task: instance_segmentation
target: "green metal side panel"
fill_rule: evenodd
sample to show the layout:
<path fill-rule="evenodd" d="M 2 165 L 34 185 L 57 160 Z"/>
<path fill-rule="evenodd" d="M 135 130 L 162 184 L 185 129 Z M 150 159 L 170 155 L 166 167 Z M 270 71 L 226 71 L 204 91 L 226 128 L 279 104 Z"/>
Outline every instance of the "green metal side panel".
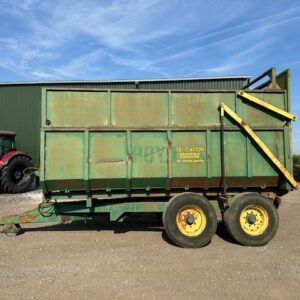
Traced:
<path fill-rule="evenodd" d="M 210 141 L 210 151 L 209 155 L 211 163 L 210 166 L 211 173 L 211 177 L 216 178 L 220 178 L 221 174 L 221 150 L 220 143 L 221 139 L 219 131 L 213 131 L 211 132 Z M 227 144 L 227 140 L 225 146 L 225 148 Z M 226 134 L 228 132 L 225 132 L 225 136 Z M 223 152 L 226 154 L 226 151 Z M 224 139 L 226 138 L 224 135 Z M 227 161 L 227 159 L 224 160 Z"/>
<path fill-rule="evenodd" d="M 284 148 L 283 131 L 260 131 L 255 133 L 262 139 L 267 146 L 281 163 L 286 166 L 284 154 Z M 252 151 L 251 164 L 252 172 L 252 176 L 277 176 L 277 171 L 269 161 L 265 158 L 255 146 L 252 146 L 251 151 Z M 288 164 L 286 168 L 289 168 Z"/>
<path fill-rule="evenodd" d="M 251 141 L 251 140 L 240 131 L 226 131 L 224 136 L 225 142 L 225 170 L 226 176 L 235 177 L 265 177 L 277 176 L 277 171 L 272 164 Z M 283 131 L 279 130 L 277 131 L 267 130 L 265 131 L 257 131 L 255 132 L 264 142 L 284 166 L 285 164 L 283 141 Z M 211 150 L 210 157 L 220 158 L 220 132 L 212 132 L 211 137 Z M 221 163 L 220 159 L 213 159 L 211 163 L 212 167 L 212 177 L 221 177 Z"/>
<path fill-rule="evenodd" d="M 195 93 L 183 92 L 178 93 L 174 92 L 176 93 L 172 93 L 172 107 L 171 105 L 172 113 L 172 121 L 171 125 L 176 126 L 214 126 L 220 123 L 220 118 L 219 109 L 220 101 L 231 107 L 235 106 L 236 97 L 236 93 L 232 92 L 224 93 Z M 232 124 L 231 119 L 226 119 L 225 122 L 227 124 Z"/>
<path fill-rule="evenodd" d="M 126 184 L 128 163 L 127 138 L 126 132 L 90 132 L 89 147 L 89 174 L 88 178 L 90 179 L 91 189 L 126 188 Z"/>
<path fill-rule="evenodd" d="M 246 162 L 247 164 L 246 149 L 246 139 L 244 135 L 241 131 L 227 131 L 224 136 L 225 142 L 225 151 L 224 149 L 225 157 L 225 174 L 234 177 L 243 177 L 247 176 L 247 167 Z"/>
<path fill-rule="evenodd" d="M 224 133 L 225 147 L 224 151 L 225 157 L 225 172 L 226 176 L 235 177 L 247 177 L 247 156 L 246 143 L 248 138 L 240 131 L 227 131 Z M 211 148 L 210 157 L 212 158 L 211 163 L 211 177 L 217 178 L 221 176 L 221 163 L 220 156 L 221 158 L 220 145 L 220 132 L 215 131 L 211 133 Z"/>
<path fill-rule="evenodd" d="M 149 92 L 112 92 L 111 97 L 111 106 L 112 126 L 138 127 L 145 126 L 168 126 L 168 93 L 166 92 L 159 93 Z"/>
<path fill-rule="evenodd" d="M 45 179 L 48 183 L 48 189 L 60 189 L 63 187 L 64 190 L 77 189 L 83 189 L 84 185 L 83 181 L 84 177 L 84 134 L 80 132 L 47 132 L 45 142 L 46 146 L 45 157 Z"/>
<path fill-rule="evenodd" d="M 172 132 L 172 153 L 173 151 L 172 160 L 172 177 L 176 178 L 189 177 L 207 177 L 206 158 L 207 154 L 206 137 L 206 131 L 198 132 Z"/>
<path fill-rule="evenodd" d="M 168 175 L 167 158 L 167 132 L 151 132 L 133 132 L 131 137 L 132 151 L 132 188 L 144 188 L 146 187 L 165 188 L 167 180 Z"/>
<path fill-rule="evenodd" d="M 95 126 L 108 125 L 109 103 L 108 96 L 108 92 L 79 92 L 55 91 L 47 94 L 46 103 L 46 120 L 51 122 L 49 126 L 52 127 L 85 127 L 87 124 L 91 127 Z"/>
<path fill-rule="evenodd" d="M 240 99 L 241 103 L 240 108 L 240 113 L 239 111 L 240 116 L 250 124 L 254 124 L 257 126 L 261 126 L 263 127 L 267 125 L 270 126 L 284 126 L 285 120 L 275 115 L 269 111 L 262 109 L 258 109 L 256 105 L 250 103 L 245 100 Z M 289 110 L 286 106 L 285 94 L 271 93 L 248 93 L 263 100 L 266 102 L 284 110 Z"/>

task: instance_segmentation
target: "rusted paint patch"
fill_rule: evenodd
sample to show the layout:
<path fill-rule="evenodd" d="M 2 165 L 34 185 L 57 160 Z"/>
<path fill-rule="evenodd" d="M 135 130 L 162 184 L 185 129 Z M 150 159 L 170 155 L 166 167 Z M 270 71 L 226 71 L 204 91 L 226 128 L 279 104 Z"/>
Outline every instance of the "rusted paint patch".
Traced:
<path fill-rule="evenodd" d="M 20 215 L 19 218 L 19 222 L 22 223 L 30 223 L 34 222 L 37 217 L 37 215 Z"/>
<path fill-rule="evenodd" d="M 117 163 L 124 162 L 127 160 L 119 159 L 114 159 L 116 160 L 110 159 L 100 159 L 96 161 L 96 164 L 103 163 Z"/>
<path fill-rule="evenodd" d="M 72 221 L 72 216 L 68 215 L 61 215 L 61 221 L 63 222 Z"/>

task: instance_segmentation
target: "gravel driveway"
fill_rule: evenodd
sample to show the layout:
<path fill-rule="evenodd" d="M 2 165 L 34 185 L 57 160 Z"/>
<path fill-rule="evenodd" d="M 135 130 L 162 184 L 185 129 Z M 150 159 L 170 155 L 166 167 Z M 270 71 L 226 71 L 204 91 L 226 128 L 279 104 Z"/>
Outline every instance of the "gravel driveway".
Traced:
<path fill-rule="evenodd" d="M 181 249 L 170 244 L 163 233 L 161 221 L 156 214 L 131 216 L 122 223 L 112 223 L 102 220 L 96 222 L 46 225 L 31 224 L 27 226 L 24 234 L 14 238 L 9 238 L 0 233 L 0 299 L 176 299 L 286 299 L 300 299 L 300 190 L 291 193 L 284 197 L 279 211 L 280 225 L 278 233 L 270 243 L 263 247 L 253 248 L 237 245 L 229 238 L 220 223 L 217 233 L 210 244 L 200 249 Z M 40 200 L 42 194 L 38 191 L 16 196 L 0 195 L 0 215 L 18 212 L 22 212 L 35 207 Z"/>

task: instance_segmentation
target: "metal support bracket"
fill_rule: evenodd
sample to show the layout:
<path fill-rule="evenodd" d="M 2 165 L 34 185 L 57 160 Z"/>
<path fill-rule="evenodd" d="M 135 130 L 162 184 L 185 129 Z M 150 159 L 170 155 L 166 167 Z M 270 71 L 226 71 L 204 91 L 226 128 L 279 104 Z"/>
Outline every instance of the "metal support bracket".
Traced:
<path fill-rule="evenodd" d="M 225 151 L 224 133 L 224 110 L 221 106 L 220 111 L 220 116 L 221 126 L 220 133 L 221 141 L 220 139 L 221 147 L 221 175 L 222 179 L 223 195 L 226 196 L 226 192 L 227 186 L 226 188 L 225 169 L 225 158 L 224 153 Z"/>
<path fill-rule="evenodd" d="M 297 183 L 289 172 L 273 154 L 269 149 L 263 142 L 256 134 L 246 122 L 242 119 L 233 111 L 227 106 L 223 103 L 221 103 L 220 106 L 221 114 L 225 112 L 240 125 L 246 132 L 249 135 L 268 157 L 278 169 L 281 172 L 291 185 L 292 187 L 297 188 Z"/>
<path fill-rule="evenodd" d="M 256 97 L 243 91 L 244 90 L 240 90 L 239 92 L 238 90 L 238 95 L 260 106 L 265 108 L 282 116 L 290 120 L 296 121 L 296 116 L 286 111 L 268 103 L 267 102 Z"/>

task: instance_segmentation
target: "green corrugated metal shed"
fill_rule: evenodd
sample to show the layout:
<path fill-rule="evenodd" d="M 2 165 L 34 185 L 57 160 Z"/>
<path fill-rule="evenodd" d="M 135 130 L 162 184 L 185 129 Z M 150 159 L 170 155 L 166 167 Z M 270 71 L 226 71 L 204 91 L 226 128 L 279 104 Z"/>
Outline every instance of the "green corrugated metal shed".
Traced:
<path fill-rule="evenodd" d="M 35 166 L 39 165 L 40 126 L 41 120 L 41 91 L 43 87 L 68 88 L 92 88 L 115 89 L 153 89 L 176 90 L 209 90 L 213 89 L 230 90 L 236 90 L 249 83 L 250 76 L 229 76 L 225 77 L 213 77 L 191 78 L 161 79 L 133 80 L 83 81 L 64 81 L 32 82 L 18 82 L 0 83 L 0 93 L 1 107 L 0 130 L 14 130 L 17 134 L 16 140 L 18 149 L 23 151 L 32 156 Z"/>

